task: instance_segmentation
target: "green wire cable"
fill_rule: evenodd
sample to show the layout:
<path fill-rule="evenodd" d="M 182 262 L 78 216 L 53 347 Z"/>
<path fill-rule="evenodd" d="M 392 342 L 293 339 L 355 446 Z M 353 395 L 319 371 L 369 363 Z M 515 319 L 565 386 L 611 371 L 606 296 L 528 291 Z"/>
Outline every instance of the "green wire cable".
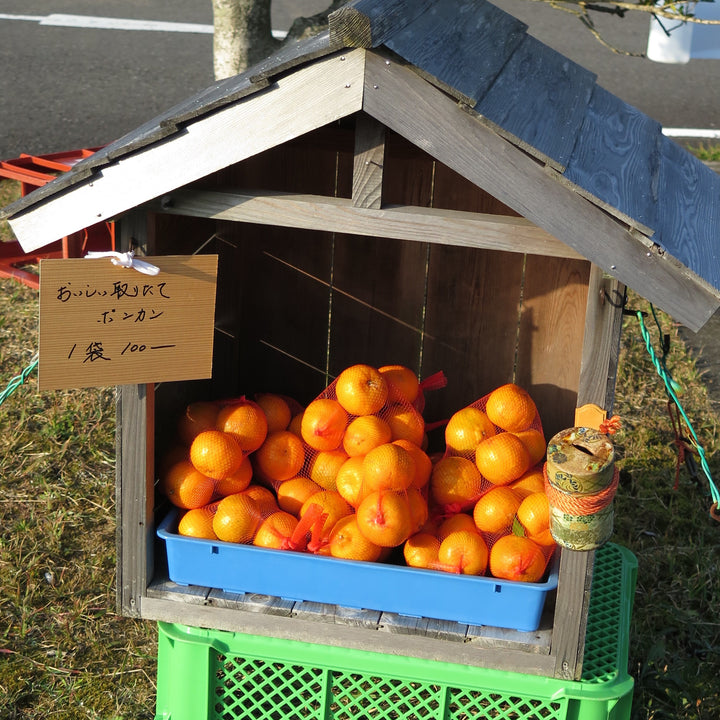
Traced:
<path fill-rule="evenodd" d="M 30 365 L 27 366 L 21 373 L 10 380 L 6 388 L 0 394 L 0 405 L 21 385 L 25 383 L 30 374 L 35 370 L 38 364 L 38 356 L 36 353 Z"/>
<path fill-rule="evenodd" d="M 698 453 L 702 469 L 709 483 L 711 496 L 715 505 L 720 505 L 720 493 L 712 478 L 704 450 L 700 443 L 692 425 L 677 397 L 676 391 L 680 389 L 679 384 L 671 378 L 670 374 L 666 368 L 664 358 L 659 360 L 653 348 L 651 338 L 643 319 L 642 312 L 638 311 L 637 316 L 642 336 L 647 350 L 658 374 L 664 382 L 666 391 L 669 396 L 678 408 L 692 436 L 694 446 Z M 651 305 L 653 316 L 659 328 L 660 327 L 654 307 Z"/>

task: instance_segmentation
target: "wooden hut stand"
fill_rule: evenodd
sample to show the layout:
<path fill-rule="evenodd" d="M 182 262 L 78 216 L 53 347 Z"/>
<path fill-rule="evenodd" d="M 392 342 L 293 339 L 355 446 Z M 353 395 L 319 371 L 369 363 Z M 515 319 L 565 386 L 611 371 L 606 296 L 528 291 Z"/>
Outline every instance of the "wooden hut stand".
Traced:
<path fill-rule="evenodd" d="M 575 408 L 590 403 L 612 410 L 625 284 L 696 330 L 719 305 L 717 267 L 705 262 L 719 182 L 713 172 L 663 137 L 659 125 L 595 85 L 594 76 L 533 39 L 520 22 L 483 0 L 353 1 L 332 16 L 329 31 L 285 50 L 245 74 L 220 82 L 95 154 L 64 176 L 6 210 L 15 231 L 28 250 L 103 218 L 119 217 L 120 247 L 152 256 L 205 253 L 219 255 L 213 371 L 211 380 L 121 386 L 118 390 L 118 609 L 127 616 L 571 680 L 580 680 L 594 552 L 561 552 L 558 586 L 535 633 L 394 616 L 174 584 L 167 579 L 163 546 L 154 532 L 165 508 L 156 507 L 156 462 L 171 444 L 173 419 L 190 400 L 272 391 L 285 393 L 306 404 L 342 369 L 355 362 L 405 364 L 424 376 L 444 370 L 449 386 L 427 397 L 426 419 L 440 420 L 511 379 L 529 390 L 538 405 L 546 437 L 574 424 Z M 682 210 L 691 193 L 693 213 Z"/>

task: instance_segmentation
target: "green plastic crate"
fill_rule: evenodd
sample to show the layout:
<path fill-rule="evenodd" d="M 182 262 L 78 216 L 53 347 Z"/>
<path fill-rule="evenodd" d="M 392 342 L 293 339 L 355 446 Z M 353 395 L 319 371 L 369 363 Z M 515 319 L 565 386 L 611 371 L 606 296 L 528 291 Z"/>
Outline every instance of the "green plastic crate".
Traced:
<path fill-rule="evenodd" d="M 631 710 L 633 679 L 627 673 L 629 627 L 637 572 L 637 559 L 626 549 L 610 542 L 597 551 L 589 610 L 582 680 L 577 682 L 427 660 L 245 634 L 195 628 L 184 625 L 159 623 L 158 666 L 156 720 L 343 720 L 371 718 L 375 720 L 468 720 L 479 718 L 506 720 L 628 720 Z"/>

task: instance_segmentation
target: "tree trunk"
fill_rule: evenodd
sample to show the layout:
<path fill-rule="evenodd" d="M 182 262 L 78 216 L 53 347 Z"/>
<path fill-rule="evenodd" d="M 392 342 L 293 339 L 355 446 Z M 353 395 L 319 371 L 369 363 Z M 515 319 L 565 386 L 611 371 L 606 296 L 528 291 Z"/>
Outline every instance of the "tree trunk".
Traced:
<path fill-rule="evenodd" d="M 214 45 L 213 50 L 215 79 L 219 80 L 239 73 L 271 54 L 280 44 L 272 35 L 270 6 L 272 0 L 212 0 L 214 24 Z"/>

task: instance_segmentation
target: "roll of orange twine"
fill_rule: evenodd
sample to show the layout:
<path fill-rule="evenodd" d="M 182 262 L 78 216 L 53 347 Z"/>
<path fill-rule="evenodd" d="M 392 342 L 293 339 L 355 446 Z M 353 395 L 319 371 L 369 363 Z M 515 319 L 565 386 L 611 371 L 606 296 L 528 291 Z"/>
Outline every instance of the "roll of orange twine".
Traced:
<path fill-rule="evenodd" d="M 567 493 L 557 489 L 549 482 L 546 462 L 544 466 L 544 485 L 550 508 L 550 528 L 552 536 L 559 545 L 573 550 L 586 551 L 598 548 L 610 538 L 613 530 L 613 514 L 612 503 L 619 483 L 619 468 L 614 468 L 612 482 L 598 493 L 586 494 Z"/>

